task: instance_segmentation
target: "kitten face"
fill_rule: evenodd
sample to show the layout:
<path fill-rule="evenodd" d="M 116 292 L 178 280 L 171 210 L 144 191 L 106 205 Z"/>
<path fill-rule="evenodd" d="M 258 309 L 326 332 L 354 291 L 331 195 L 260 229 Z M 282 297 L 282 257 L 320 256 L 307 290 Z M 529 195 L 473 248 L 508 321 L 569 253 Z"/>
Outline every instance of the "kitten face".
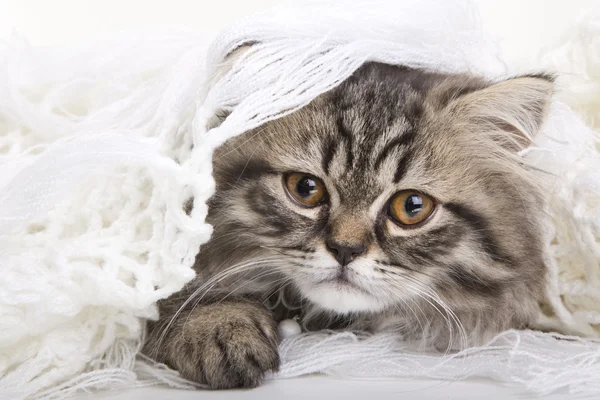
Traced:
<path fill-rule="evenodd" d="M 227 142 L 215 154 L 214 161 L 217 192 L 210 204 L 209 219 L 216 229 L 212 241 L 203 248 L 199 257 L 216 266 L 262 259 L 275 259 L 266 268 L 279 278 L 272 281 L 291 285 L 315 306 L 337 313 L 372 313 L 409 308 L 422 303 L 443 302 L 456 313 L 493 314 L 508 321 L 522 321 L 542 295 L 544 272 L 540 220 L 542 205 L 538 191 L 524 178 L 520 164 L 509 156 L 524 140 L 514 131 L 528 129 L 532 134 L 540 126 L 552 86 L 545 77 L 527 77 L 494 85 L 470 76 L 455 76 L 369 63 L 338 87 L 297 112 Z"/>

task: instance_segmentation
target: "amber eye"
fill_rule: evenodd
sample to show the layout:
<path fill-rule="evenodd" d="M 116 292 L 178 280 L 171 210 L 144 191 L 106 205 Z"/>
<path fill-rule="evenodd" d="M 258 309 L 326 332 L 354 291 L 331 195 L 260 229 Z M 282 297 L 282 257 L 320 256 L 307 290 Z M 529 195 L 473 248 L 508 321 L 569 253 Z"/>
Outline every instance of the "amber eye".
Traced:
<path fill-rule="evenodd" d="M 389 207 L 389 213 L 393 220 L 402 225 L 410 226 L 418 224 L 426 220 L 434 212 L 436 203 L 431 197 L 417 191 L 411 190 L 407 190 L 398 193 L 391 199 Z"/>
<path fill-rule="evenodd" d="M 303 173 L 292 173 L 284 175 L 284 183 L 288 193 L 296 202 L 305 207 L 316 207 L 326 200 L 326 195 L 327 193 L 323 182 L 319 179 L 311 175 Z"/>

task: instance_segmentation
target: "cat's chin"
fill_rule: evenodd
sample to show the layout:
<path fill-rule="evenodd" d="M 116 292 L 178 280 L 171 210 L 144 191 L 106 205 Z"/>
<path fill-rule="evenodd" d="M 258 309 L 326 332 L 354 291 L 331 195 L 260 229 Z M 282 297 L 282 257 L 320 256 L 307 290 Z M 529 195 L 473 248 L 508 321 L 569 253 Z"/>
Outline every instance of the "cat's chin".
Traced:
<path fill-rule="evenodd" d="M 347 314 L 357 312 L 375 312 L 383 310 L 386 306 L 383 302 L 366 292 L 357 288 L 347 285 L 332 282 L 330 283 L 321 283 L 317 285 L 301 285 L 300 289 L 304 295 L 313 303 L 324 309 L 341 314 Z"/>

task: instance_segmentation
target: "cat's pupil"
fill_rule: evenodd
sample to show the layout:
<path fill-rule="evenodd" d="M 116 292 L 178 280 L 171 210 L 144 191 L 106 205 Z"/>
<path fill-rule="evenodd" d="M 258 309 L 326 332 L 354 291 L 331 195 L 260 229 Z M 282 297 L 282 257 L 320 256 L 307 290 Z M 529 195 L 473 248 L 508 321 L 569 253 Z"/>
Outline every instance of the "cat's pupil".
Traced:
<path fill-rule="evenodd" d="M 304 198 L 310 197 L 312 195 L 318 190 L 316 182 L 312 179 L 308 177 L 304 177 L 297 182 L 296 189 L 297 194 Z"/>
<path fill-rule="evenodd" d="M 422 197 L 416 194 L 414 194 L 407 197 L 405 201 L 404 207 L 407 215 L 412 218 L 419 214 L 423 209 L 423 201 Z"/>

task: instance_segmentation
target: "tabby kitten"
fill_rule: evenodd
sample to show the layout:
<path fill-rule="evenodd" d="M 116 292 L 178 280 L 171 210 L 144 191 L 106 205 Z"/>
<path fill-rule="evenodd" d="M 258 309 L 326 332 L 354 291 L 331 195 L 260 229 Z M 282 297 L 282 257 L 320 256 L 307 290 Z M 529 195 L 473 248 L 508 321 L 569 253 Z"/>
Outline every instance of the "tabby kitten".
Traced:
<path fill-rule="evenodd" d="M 309 329 L 334 328 L 370 330 L 395 329 L 403 338 L 418 339 L 443 351 L 481 343 L 503 329 L 530 327 L 543 292 L 545 277 L 541 221 L 543 209 L 542 196 L 529 180 L 527 168 L 517 154 L 539 130 L 552 96 L 552 77 L 541 75 L 523 76 L 495 83 L 470 75 L 448 74 L 368 62 L 341 85 L 296 112 L 228 141 L 213 156 L 217 190 L 210 202 L 208 220 L 215 228 L 212 240 L 201 247 L 195 267 L 198 277 L 180 292 L 160 303 L 160 321 L 151 324 L 145 352 L 179 371 L 186 378 L 217 388 L 256 387 L 267 371 L 279 368 L 277 320 L 295 315 Z"/>

